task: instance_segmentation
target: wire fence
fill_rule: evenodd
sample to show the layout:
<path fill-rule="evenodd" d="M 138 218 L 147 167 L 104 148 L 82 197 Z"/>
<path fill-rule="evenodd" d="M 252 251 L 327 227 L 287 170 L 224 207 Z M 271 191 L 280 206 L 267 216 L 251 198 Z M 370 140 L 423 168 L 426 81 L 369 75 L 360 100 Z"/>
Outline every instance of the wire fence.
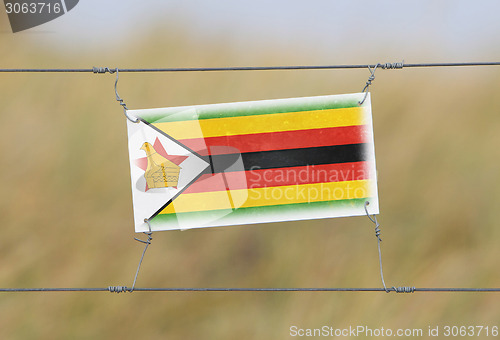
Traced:
<path fill-rule="evenodd" d="M 433 67 L 466 67 L 489 66 L 500 66 L 500 62 L 472 62 L 440 63 L 411 63 L 397 62 L 395 63 L 358 64 L 330 65 L 275 66 L 216 67 L 163 68 L 114 68 L 104 67 L 82 68 L 22 68 L 0 69 L 0 73 L 78 73 L 111 74 L 121 72 L 195 72 L 240 71 L 305 70 L 363 69 L 370 69 L 373 79 L 376 68 L 387 69 L 420 68 Z M 109 292 L 113 293 L 152 292 L 352 292 L 421 293 L 459 292 L 466 293 L 500 293 L 500 288 L 428 288 L 406 287 L 385 287 L 385 282 L 383 288 L 174 288 L 145 288 L 135 287 L 137 276 L 140 267 L 140 263 L 132 287 L 122 286 L 109 286 L 105 288 L 0 288 L 0 293 L 56 292 Z M 147 243 L 141 259 L 141 264 L 146 249 L 150 242 L 141 242 Z M 372 82 L 369 78 L 365 91 Z M 383 281 L 382 267 L 380 262 L 382 282 Z M 380 242 L 379 244 L 379 256 L 380 254 Z M 117 93 L 117 101 L 119 97 Z"/>
<path fill-rule="evenodd" d="M 112 286 L 105 288 L 0 288 L 0 293 L 27 292 L 113 292 L 111 293 L 134 292 L 383 292 L 388 293 L 393 292 L 397 293 L 434 292 L 461 292 L 478 293 L 493 292 L 500 293 L 500 288 L 427 288 L 405 287 L 393 287 L 387 290 L 383 288 L 178 288 L 174 287 L 156 288 L 137 288 L 132 289 L 124 286 Z"/>
<path fill-rule="evenodd" d="M 253 66 L 231 67 L 192 67 L 170 68 L 114 68 L 104 67 L 82 68 L 24 68 L 0 69 L 0 72 L 7 73 L 7 72 L 14 73 L 113 73 L 117 70 L 120 72 L 205 72 L 228 71 L 260 71 L 283 70 L 322 70 L 345 69 L 362 69 L 378 67 L 384 69 L 420 68 L 433 67 L 456 67 L 479 66 L 500 66 L 500 62 L 466 62 L 444 63 L 411 63 L 397 62 L 394 63 L 358 64 L 330 65 L 310 65 L 288 66 Z"/>

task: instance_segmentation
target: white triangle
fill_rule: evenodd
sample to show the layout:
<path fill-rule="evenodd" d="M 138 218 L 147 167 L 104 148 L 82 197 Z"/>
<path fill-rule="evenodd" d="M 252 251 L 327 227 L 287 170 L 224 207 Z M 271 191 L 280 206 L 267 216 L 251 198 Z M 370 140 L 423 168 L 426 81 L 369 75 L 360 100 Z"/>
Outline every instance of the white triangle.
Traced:
<path fill-rule="evenodd" d="M 204 160 L 196 153 L 155 127 L 144 122 L 142 120 L 138 123 L 133 123 L 127 120 L 129 148 L 129 154 L 133 202 L 135 229 L 136 232 L 147 231 L 148 227 L 143 219 L 149 219 L 154 216 L 167 205 L 170 201 L 174 199 L 185 189 L 197 179 L 210 164 Z M 181 169 L 179 175 L 178 184 L 176 188 L 172 187 L 156 188 L 146 190 L 146 186 L 145 171 L 136 165 L 136 160 L 147 157 L 145 151 L 141 149 L 145 142 L 154 145 L 156 139 L 158 139 L 168 154 L 173 155 L 188 156 L 180 165 Z"/>

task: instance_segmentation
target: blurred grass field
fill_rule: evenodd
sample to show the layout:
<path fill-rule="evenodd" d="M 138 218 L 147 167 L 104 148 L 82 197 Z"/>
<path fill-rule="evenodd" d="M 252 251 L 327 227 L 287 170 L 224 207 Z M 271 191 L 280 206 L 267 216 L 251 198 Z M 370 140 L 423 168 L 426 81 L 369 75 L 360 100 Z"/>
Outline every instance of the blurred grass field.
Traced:
<path fill-rule="evenodd" d="M 1 196 L 0 287 L 105 287 L 109 285 L 130 285 L 144 245 L 134 241 L 125 117 L 114 98 L 114 75 L 74 74 L 0 74 Z M 385 280 L 389 286 L 444 287 L 500 287 L 497 208 L 500 204 L 499 162 L 500 129 L 499 68 L 469 68 L 378 70 L 372 88 L 372 96 L 380 202 Z M 427 329 L 428 325 L 498 325 L 500 319 L 499 294 L 418 293 L 405 295 L 369 293 L 137 293 L 129 294 L 91 293 L 0 293 L 0 339 L 289 339 L 289 327 L 356 326 Z M 377 247 L 372 223 L 365 217 L 347 218 L 155 233 L 139 275 L 137 287 L 380 287 Z M 299 71 L 152 74 L 121 74 L 117 90 L 131 109 L 360 92 L 369 74 L 367 70 Z M 188 32 L 181 32 L 175 37 L 159 42 L 154 35 L 137 46 L 126 46 L 95 56 L 91 52 L 64 56 L 33 41 L 37 36 L 0 35 L 0 52 L 1 67 L 161 67 L 307 64 L 310 51 L 265 49 L 259 60 L 250 60 L 223 41 L 191 45 Z M 375 53 L 362 62 L 384 61 Z"/>

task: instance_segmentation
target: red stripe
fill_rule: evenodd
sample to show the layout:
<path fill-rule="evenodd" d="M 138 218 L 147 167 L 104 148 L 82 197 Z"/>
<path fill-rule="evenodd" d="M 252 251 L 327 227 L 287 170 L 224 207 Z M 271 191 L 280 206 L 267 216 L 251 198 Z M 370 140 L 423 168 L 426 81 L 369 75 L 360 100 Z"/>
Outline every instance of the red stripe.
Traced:
<path fill-rule="evenodd" d="M 194 183 L 185 190 L 184 193 L 196 193 L 214 191 L 223 191 L 227 189 L 234 190 L 240 189 L 270 187 L 315 183 L 338 182 L 345 181 L 362 180 L 374 177 L 374 174 L 370 174 L 368 168 L 368 162 L 363 161 L 359 162 L 319 165 L 296 167 L 272 169 L 267 169 L 221 173 L 213 175 L 209 174 L 203 175 Z"/>
<path fill-rule="evenodd" d="M 233 153 L 238 150 L 240 153 L 289 149 L 304 148 L 335 145 L 357 144 L 366 142 L 370 129 L 365 125 L 360 125 L 356 126 L 338 127 L 329 128 L 288 131 L 254 134 L 223 136 L 204 138 L 179 140 L 179 142 L 196 151 L 203 155 L 207 155 L 209 150 L 211 155 Z"/>

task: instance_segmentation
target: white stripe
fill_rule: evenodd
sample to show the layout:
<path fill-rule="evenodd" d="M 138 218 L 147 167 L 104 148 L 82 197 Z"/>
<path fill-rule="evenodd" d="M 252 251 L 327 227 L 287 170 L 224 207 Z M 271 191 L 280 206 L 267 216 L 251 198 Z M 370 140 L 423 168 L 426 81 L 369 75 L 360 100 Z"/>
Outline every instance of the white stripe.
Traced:
<path fill-rule="evenodd" d="M 65 0 L 61 0 L 62 6 L 65 14 L 66 12 L 67 14 L 67 8 L 66 7 Z"/>

